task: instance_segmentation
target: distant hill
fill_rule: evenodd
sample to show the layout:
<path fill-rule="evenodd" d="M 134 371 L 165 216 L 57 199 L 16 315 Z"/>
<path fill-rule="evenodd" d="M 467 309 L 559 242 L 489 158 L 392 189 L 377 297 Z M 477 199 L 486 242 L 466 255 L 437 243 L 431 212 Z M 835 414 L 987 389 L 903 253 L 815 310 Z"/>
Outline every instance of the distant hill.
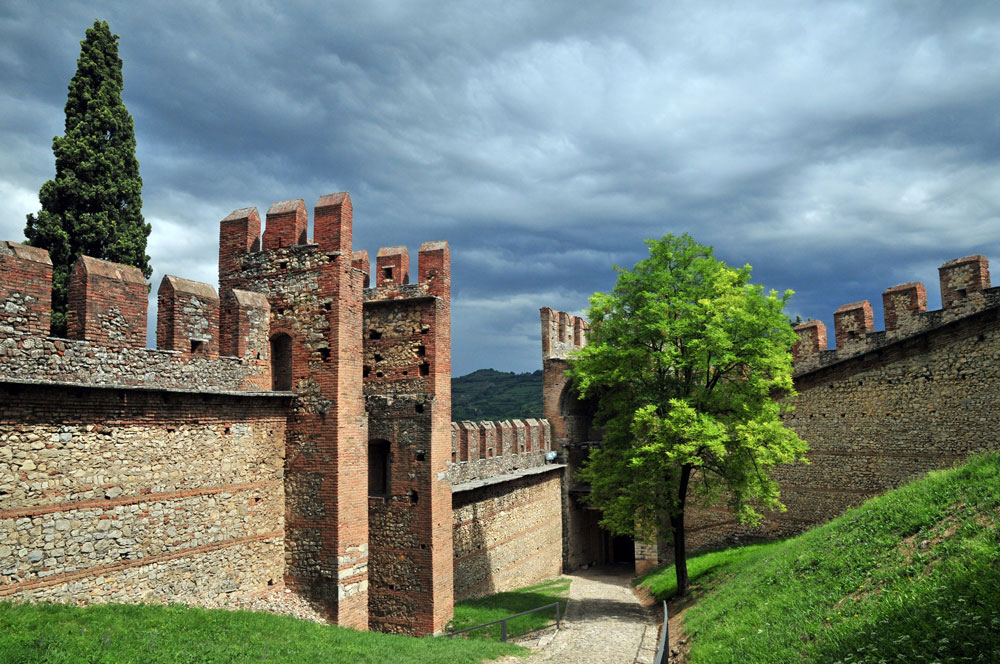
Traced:
<path fill-rule="evenodd" d="M 535 418 L 542 418 L 542 370 L 529 373 L 502 372 L 491 369 L 481 369 L 464 376 L 452 379 L 452 421 L 473 420 L 493 420 Z"/>

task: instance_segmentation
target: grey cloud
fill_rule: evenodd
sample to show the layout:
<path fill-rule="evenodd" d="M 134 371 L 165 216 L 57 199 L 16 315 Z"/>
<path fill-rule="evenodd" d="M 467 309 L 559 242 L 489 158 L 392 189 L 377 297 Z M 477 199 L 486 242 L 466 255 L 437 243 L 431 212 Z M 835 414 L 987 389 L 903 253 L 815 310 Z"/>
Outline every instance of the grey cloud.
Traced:
<path fill-rule="evenodd" d="M 149 248 L 156 270 L 214 282 L 217 221 L 234 208 L 302 197 L 310 205 L 324 192 L 349 189 L 356 207 L 355 246 L 374 252 L 380 246 L 448 238 L 454 262 L 454 369 L 459 374 L 484 366 L 527 371 L 539 366 L 538 306 L 585 309 L 588 294 L 613 287 L 613 264 L 630 265 L 645 255 L 642 238 L 687 231 L 732 264 L 753 263 L 757 280 L 769 287 L 796 289 L 791 312 L 828 320 L 838 304 L 867 297 L 876 304 L 884 287 L 921 278 L 936 298 L 936 264 L 977 251 L 1000 260 L 994 231 L 1000 212 L 1000 80 L 1000 9 L 993 3 L 682 3 L 524 2 L 486 4 L 469 2 L 275 3 L 176 2 L 136 7 L 119 3 L 0 3 L 0 235 L 18 239 L 40 183 L 52 176 L 51 137 L 62 132 L 62 107 L 84 30 L 97 15 L 121 35 L 126 101 L 135 118 L 147 218 L 155 225 Z"/>

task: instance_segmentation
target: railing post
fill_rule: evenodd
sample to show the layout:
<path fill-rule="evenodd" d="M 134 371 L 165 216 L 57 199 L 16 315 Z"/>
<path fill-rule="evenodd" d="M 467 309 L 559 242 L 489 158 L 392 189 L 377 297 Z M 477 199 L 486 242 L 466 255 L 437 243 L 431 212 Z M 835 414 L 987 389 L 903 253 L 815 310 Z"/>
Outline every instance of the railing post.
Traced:
<path fill-rule="evenodd" d="M 556 623 L 557 631 L 560 627 L 560 603 L 556 601 Z"/>
<path fill-rule="evenodd" d="M 501 621 L 501 641 L 506 643 L 507 637 L 507 626 L 506 619 Z"/>

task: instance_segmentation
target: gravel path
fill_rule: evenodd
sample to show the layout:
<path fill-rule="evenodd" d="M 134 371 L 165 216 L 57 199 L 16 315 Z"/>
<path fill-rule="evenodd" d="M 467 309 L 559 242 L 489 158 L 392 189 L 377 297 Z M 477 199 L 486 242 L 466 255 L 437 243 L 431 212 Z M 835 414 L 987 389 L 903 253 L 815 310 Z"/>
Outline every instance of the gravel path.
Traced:
<path fill-rule="evenodd" d="M 535 654 L 525 658 L 507 658 L 497 660 L 497 664 L 538 664 L 544 662 L 552 664 L 651 664 L 655 655 L 658 636 L 658 625 L 653 612 L 643 606 L 632 592 L 629 582 L 633 574 L 610 569 L 593 569 L 565 575 L 572 580 L 569 596 L 570 602 L 562 629 L 548 631 L 520 644 L 535 650 Z"/>

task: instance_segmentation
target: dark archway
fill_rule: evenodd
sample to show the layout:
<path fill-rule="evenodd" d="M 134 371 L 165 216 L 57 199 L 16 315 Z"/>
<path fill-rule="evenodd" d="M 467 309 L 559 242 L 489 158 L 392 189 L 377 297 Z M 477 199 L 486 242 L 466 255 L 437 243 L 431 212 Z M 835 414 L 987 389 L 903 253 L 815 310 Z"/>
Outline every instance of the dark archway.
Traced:
<path fill-rule="evenodd" d="M 368 476 L 369 496 L 387 496 L 390 491 L 390 445 L 388 441 L 375 439 L 369 442 L 368 449 Z"/>
<path fill-rule="evenodd" d="M 568 382 L 563 389 L 559 399 L 559 413 L 564 422 L 567 442 L 572 443 L 599 441 L 602 436 L 600 429 L 594 426 L 594 419 L 597 409 L 597 400 L 593 398 L 581 399 L 578 394 L 572 382 Z"/>
<path fill-rule="evenodd" d="M 283 333 L 278 333 L 270 338 L 270 351 L 272 382 L 272 389 L 276 391 L 290 391 L 292 387 L 292 341 L 290 335 Z"/>

